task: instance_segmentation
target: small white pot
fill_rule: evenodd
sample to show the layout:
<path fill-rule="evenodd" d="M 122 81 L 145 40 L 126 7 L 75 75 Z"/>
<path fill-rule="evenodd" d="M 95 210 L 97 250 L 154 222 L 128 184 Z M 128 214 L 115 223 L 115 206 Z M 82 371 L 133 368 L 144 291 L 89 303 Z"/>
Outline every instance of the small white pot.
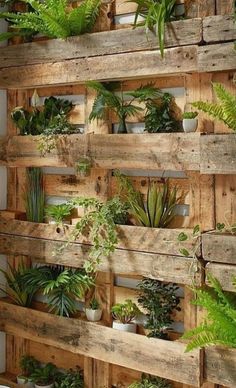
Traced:
<path fill-rule="evenodd" d="M 191 132 L 197 131 L 196 130 L 198 125 L 198 121 L 197 118 L 193 118 L 195 119 L 183 119 L 183 128 L 186 133 Z"/>
<path fill-rule="evenodd" d="M 20 385 L 24 385 L 25 388 L 34 388 L 34 383 L 30 381 L 27 382 L 27 378 L 23 376 L 19 376 L 21 375 L 17 376 L 17 384 Z"/>
<path fill-rule="evenodd" d="M 94 321 L 92 322 L 100 321 L 101 319 L 102 314 L 102 310 L 100 309 L 95 310 L 88 308 L 85 309 L 86 316 L 89 321 Z"/>
<path fill-rule="evenodd" d="M 57 224 L 55 220 L 51 219 L 48 221 L 48 224 L 52 225 L 56 225 Z M 70 225 L 71 223 L 71 222 L 67 220 L 63 220 L 62 225 Z"/>
<path fill-rule="evenodd" d="M 53 388 L 54 387 L 54 383 L 47 385 L 41 385 L 35 384 L 35 388 Z"/>
<path fill-rule="evenodd" d="M 114 321 L 113 322 L 112 327 L 115 329 L 122 331 L 130 332 L 132 333 L 136 333 L 137 327 L 137 325 L 133 323 L 128 323 L 124 324 L 120 322 Z"/>

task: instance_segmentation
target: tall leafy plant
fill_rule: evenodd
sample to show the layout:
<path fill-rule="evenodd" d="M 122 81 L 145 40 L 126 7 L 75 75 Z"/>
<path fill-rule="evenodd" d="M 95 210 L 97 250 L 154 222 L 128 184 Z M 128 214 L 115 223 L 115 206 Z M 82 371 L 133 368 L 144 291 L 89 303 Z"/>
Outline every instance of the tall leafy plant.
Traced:
<path fill-rule="evenodd" d="M 134 27 L 140 26 L 144 26 L 146 31 L 149 30 L 154 31 L 158 38 L 158 42 L 160 47 L 161 56 L 164 57 L 164 50 L 165 28 L 165 23 L 171 21 L 174 17 L 174 7 L 177 0 L 133 0 L 129 1 L 137 4 L 137 8 L 135 16 Z M 138 22 L 138 18 L 141 17 L 145 20 Z"/>
<path fill-rule="evenodd" d="M 224 122 L 228 127 L 234 131 L 236 131 L 236 97 L 228 91 L 226 89 L 222 84 L 217 83 L 213 83 L 213 89 L 218 99 L 218 103 L 213 103 L 201 101 L 196 102 L 192 103 L 194 107 L 208 114 L 215 119 Z"/>
<path fill-rule="evenodd" d="M 40 223 L 44 221 L 44 212 L 45 200 L 44 183 L 42 169 L 38 168 L 31 167 L 26 169 L 26 183 L 24 195 L 24 198 L 26 213 L 27 220 L 33 222 L 38 222 Z"/>
<path fill-rule="evenodd" d="M 5 40 L 17 36 L 23 36 L 32 35 L 32 33 L 40 33 L 50 38 L 60 38 L 64 39 L 70 36 L 83 34 L 91 31 L 96 21 L 99 12 L 101 0 L 85 0 L 76 8 L 72 9 L 68 8 L 69 0 L 21 0 L 31 7 L 31 11 L 22 13 L 6 12 L 0 13 L 0 18 L 4 18 L 11 23 L 11 28 L 15 31 L 0 34 L 0 40 Z"/>
<path fill-rule="evenodd" d="M 224 346 L 236 348 L 236 294 L 231 294 L 223 291 L 220 282 L 215 277 L 208 273 L 208 279 L 211 287 L 199 288 L 194 289 L 197 298 L 191 302 L 194 304 L 200 306 L 206 309 L 207 314 L 202 324 L 184 334 L 183 338 L 190 339 L 185 351 L 190 351 L 196 348 L 200 347 L 200 348 L 213 345 L 224 345 Z M 233 282 L 236 291 L 236 278 L 234 278 Z"/>

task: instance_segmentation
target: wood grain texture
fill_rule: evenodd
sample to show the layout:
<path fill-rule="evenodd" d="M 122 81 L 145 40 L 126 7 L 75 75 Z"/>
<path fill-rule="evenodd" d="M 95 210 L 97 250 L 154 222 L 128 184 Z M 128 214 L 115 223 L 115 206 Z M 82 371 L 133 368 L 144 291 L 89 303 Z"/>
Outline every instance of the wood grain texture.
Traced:
<path fill-rule="evenodd" d="M 220 16 L 215 16 L 207 17 L 203 19 L 203 40 L 208 43 L 235 40 L 236 38 L 236 31 L 234 23 L 234 16 L 232 15 L 218 15 Z"/>
<path fill-rule="evenodd" d="M 216 135 L 201 136 L 200 142 L 201 164 L 200 169 L 201 173 L 206 174 L 236 174 L 236 134 L 224 134 L 220 135 L 218 134 Z"/>
<path fill-rule="evenodd" d="M 129 365 L 130 368 L 143 371 L 149 373 L 189 384 L 195 386 L 200 386 L 200 352 L 197 350 L 190 353 L 185 353 L 185 344 L 178 342 L 166 341 L 150 338 L 140 335 L 118 331 L 110 328 L 76 319 L 60 317 L 34 310 L 15 306 L 2 301 L 0 304 L 0 329 L 10 334 L 17 334 L 28 339 L 67 350 L 77 354 L 81 354 L 98 359 L 102 361 L 123 366 Z"/>
<path fill-rule="evenodd" d="M 219 280 L 224 290 L 229 291 L 235 292 L 235 288 L 232 283 L 234 278 L 236 277 L 236 267 L 235 265 L 214 263 L 212 262 L 213 263 L 208 263 L 206 266 L 206 273 L 210 273 Z M 206 279 L 206 283 L 209 284 L 209 283 Z"/>
<path fill-rule="evenodd" d="M 14 388 L 18 388 L 19 386 L 16 381 L 16 376 L 13 374 L 6 372 L 8 373 L 4 373 L 0 374 L 0 384 L 4 385 L 4 387 Z"/>
<path fill-rule="evenodd" d="M 236 350 L 222 347 L 210 347 L 205 350 L 205 379 L 208 381 L 225 386 L 226 387 L 235 388 L 236 384 Z"/>
<path fill-rule="evenodd" d="M 223 233 L 207 233 L 202 235 L 202 252 L 204 260 L 209 261 L 227 263 L 236 264 L 236 235 L 227 234 Z"/>
<path fill-rule="evenodd" d="M 229 14 L 233 14 L 234 10 L 234 6 L 235 2 L 234 0 L 216 0 L 216 10 L 217 14 L 224 15 Z"/>
<path fill-rule="evenodd" d="M 198 55 L 197 53 L 198 61 L 198 72 L 210 72 L 231 70 L 235 70 L 236 66 L 236 52 L 234 48 L 234 42 L 230 43 L 225 43 L 209 45 L 198 47 Z"/>
<path fill-rule="evenodd" d="M 216 14 L 215 13 L 215 0 L 206 0 L 208 1 L 202 0 L 185 0 L 184 3 L 187 17 L 203 17 Z"/>

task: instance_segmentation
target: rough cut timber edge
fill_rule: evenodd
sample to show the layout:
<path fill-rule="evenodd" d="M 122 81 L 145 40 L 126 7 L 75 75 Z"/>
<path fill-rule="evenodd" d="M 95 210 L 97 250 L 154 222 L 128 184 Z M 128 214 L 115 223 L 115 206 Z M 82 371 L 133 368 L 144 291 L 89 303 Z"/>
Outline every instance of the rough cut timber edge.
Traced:
<path fill-rule="evenodd" d="M 129 365 L 130 368 L 194 386 L 200 387 L 202 377 L 201 374 L 200 351 L 196 350 L 190 353 L 185 353 L 185 344 L 180 342 L 166 341 L 158 339 L 148 338 L 145 336 L 119 331 L 93 323 L 71 318 L 65 318 L 42 312 L 17 306 L 1 301 L 0 304 L 0 329 L 8 334 L 20 336 L 27 339 L 46 344 L 67 350 L 73 353 L 80 354 L 114 364 L 124 366 Z"/>
<path fill-rule="evenodd" d="M 236 384 L 236 349 L 232 349 L 221 347 L 210 347 L 205 349 L 205 363 L 204 378 L 205 380 L 213 383 L 222 385 L 226 387 L 235 388 Z"/>

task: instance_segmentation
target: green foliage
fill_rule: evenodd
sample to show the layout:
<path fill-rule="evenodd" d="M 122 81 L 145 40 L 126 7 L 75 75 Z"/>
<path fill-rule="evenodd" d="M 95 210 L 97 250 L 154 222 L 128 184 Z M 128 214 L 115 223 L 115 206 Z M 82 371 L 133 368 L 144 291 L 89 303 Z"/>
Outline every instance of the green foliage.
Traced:
<path fill-rule="evenodd" d="M 139 381 L 137 381 L 131 384 L 128 388 L 171 388 L 172 385 L 165 379 L 159 377 L 155 377 L 150 375 L 142 374 L 141 380 Z"/>
<path fill-rule="evenodd" d="M 26 185 L 24 193 L 24 200 L 26 212 L 26 217 L 28 221 L 33 222 L 37 222 L 42 223 L 44 220 L 45 193 L 44 190 L 44 183 L 42 169 L 38 168 L 31 167 L 26 169 Z"/>
<path fill-rule="evenodd" d="M 91 158 L 85 157 L 81 158 L 80 158 L 76 164 L 76 171 L 82 176 L 88 176 L 90 172 L 92 165 L 92 163 Z"/>
<path fill-rule="evenodd" d="M 213 88 L 216 95 L 219 101 L 218 103 L 212 103 L 200 101 L 192 103 L 194 107 L 208 114 L 214 118 L 225 123 L 228 127 L 234 131 L 236 131 L 236 97 L 226 90 L 224 86 L 218 83 L 213 83 Z"/>
<path fill-rule="evenodd" d="M 221 232 L 235 234 L 236 232 L 236 223 L 234 223 L 231 225 L 227 225 L 224 223 L 217 223 L 216 226 L 216 230 L 217 232 Z"/>
<path fill-rule="evenodd" d="M 45 215 L 50 218 L 51 218 L 55 221 L 57 225 L 62 224 L 66 217 L 70 216 L 71 212 L 73 208 L 73 205 L 69 203 L 62 203 L 64 204 L 54 205 L 49 205 L 45 210 Z"/>
<path fill-rule="evenodd" d="M 22 306 L 29 307 L 31 304 L 33 296 L 33 293 L 27 291 L 23 281 L 23 277 L 27 269 L 25 265 L 22 260 L 17 269 L 8 264 L 8 271 L 4 271 L 3 269 L 0 269 L 0 272 L 4 275 L 7 282 L 7 289 L 6 289 L 2 286 L 0 289 L 3 292 L 16 304 Z"/>
<path fill-rule="evenodd" d="M 55 388 L 84 388 L 84 384 L 83 373 L 78 366 L 75 370 L 71 369 L 63 373 L 58 374 L 55 384 Z"/>
<path fill-rule="evenodd" d="M 137 3 L 137 7 L 134 24 L 134 27 L 140 26 L 144 26 L 146 31 L 151 30 L 157 35 L 160 48 L 161 56 L 164 57 L 164 50 L 165 28 L 165 23 L 170 21 L 175 17 L 173 17 L 176 0 L 130 0 L 129 2 Z M 144 21 L 138 22 L 138 18 L 140 15 L 143 19 L 144 17 Z"/>
<path fill-rule="evenodd" d="M 175 208 L 178 201 L 177 194 L 177 190 L 175 186 L 171 191 L 169 188 L 168 181 L 163 184 L 163 187 L 160 188 L 156 183 L 151 183 L 149 182 L 147 198 L 147 204 L 145 204 L 143 199 L 141 193 L 135 190 L 132 185 L 131 181 L 124 175 L 117 172 L 114 174 L 118 177 L 118 181 L 120 186 L 120 192 L 124 198 L 130 210 L 131 215 L 134 216 L 139 225 L 156 228 L 160 227 L 162 228 L 167 227 L 175 216 Z"/>
<path fill-rule="evenodd" d="M 190 341 L 186 348 L 187 352 L 199 347 L 200 348 L 213 345 L 224 345 L 224 346 L 236 348 L 236 294 L 231 294 L 224 292 L 218 280 L 209 273 L 207 276 L 211 287 L 199 288 L 194 288 L 196 299 L 191 302 L 194 304 L 203 307 L 207 312 L 206 318 L 202 324 L 186 333 L 183 336 L 184 339 L 190 339 Z M 233 283 L 236 288 L 236 278 L 234 278 Z"/>
<path fill-rule="evenodd" d="M 184 118 L 182 119 L 195 119 L 198 115 L 198 113 L 196 112 L 184 112 L 182 117 Z"/>
<path fill-rule="evenodd" d="M 34 370 L 30 377 L 30 380 L 39 385 L 47 385 L 54 382 L 55 379 L 57 374 L 57 369 L 55 365 L 51 363 L 47 363 L 44 367 L 39 367 Z"/>
<path fill-rule="evenodd" d="M 178 236 L 177 239 L 180 244 L 181 244 L 181 248 L 179 250 L 182 255 L 186 257 L 193 257 L 193 259 L 197 259 L 197 255 L 199 251 L 201 243 L 200 236 L 201 238 L 201 234 L 200 227 L 197 223 L 193 229 L 191 236 L 187 235 L 185 232 L 181 232 Z M 184 243 L 190 239 L 190 237 L 193 242 L 193 245 L 191 251 L 190 251 L 184 247 Z"/>
<path fill-rule="evenodd" d="M 136 304 L 131 301 L 133 300 L 127 299 L 126 299 L 124 303 L 119 303 L 113 306 L 111 311 L 112 311 L 113 318 L 124 324 L 130 323 L 141 313 L 139 309 Z"/>
<path fill-rule="evenodd" d="M 70 1 L 64 0 L 23 0 L 23 2 L 30 6 L 31 11 L 22 13 L 6 12 L 0 13 L 0 18 L 4 18 L 11 23 L 11 28 L 16 30 L 7 35 L 3 34 L 0 34 L 0 40 L 4 40 L 13 36 L 20 35 L 32 35 L 32 33 L 40 33 L 50 38 L 60 38 L 64 39 L 70 36 L 83 34 L 91 31 L 96 21 L 100 7 L 100 0 L 84 0 L 78 8 L 70 9 L 68 6 Z"/>
<path fill-rule="evenodd" d="M 49 312 L 52 312 L 57 315 L 70 317 L 69 316 L 77 311 L 75 298 L 79 298 L 80 299 L 84 297 L 85 292 L 94 284 L 92 278 L 86 274 L 84 270 L 78 269 L 66 269 L 60 266 L 55 267 L 43 266 L 29 269 L 25 273 L 23 277 L 24 283 L 27 291 L 34 293 L 39 290 L 42 290 L 43 294 L 48 296 L 47 303 L 49 307 Z"/>
<path fill-rule="evenodd" d="M 33 356 L 23 355 L 20 360 L 20 362 L 19 364 L 22 372 L 22 376 L 27 377 L 31 376 L 31 375 L 35 370 L 35 369 L 39 368 L 39 363 Z"/>
<path fill-rule="evenodd" d="M 167 338 L 166 330 L 167 330 L 173 321 L 171 315 L 175 310 L 180 311 L 180 307 L 179 306 L 180 300 L 178 296 L 176 296 L 176 292 L 179 288 L 174 284 L 164 284 L 157 280 L 148 278 L 144 278 L 138 285 L 140 291 L 138 300 L 139 304 L 145 308 L 147 312 L 147 323 L 145 327 L 150 330 L 149 337 L 162 338 Z"/>
<path fill-rule="evenodd" d="M 90 301 L 89 305 L 89 309 L 90 308 L 93 310 L 98 310 L 100 307 L 99 303 L 95 297 Z"/>

